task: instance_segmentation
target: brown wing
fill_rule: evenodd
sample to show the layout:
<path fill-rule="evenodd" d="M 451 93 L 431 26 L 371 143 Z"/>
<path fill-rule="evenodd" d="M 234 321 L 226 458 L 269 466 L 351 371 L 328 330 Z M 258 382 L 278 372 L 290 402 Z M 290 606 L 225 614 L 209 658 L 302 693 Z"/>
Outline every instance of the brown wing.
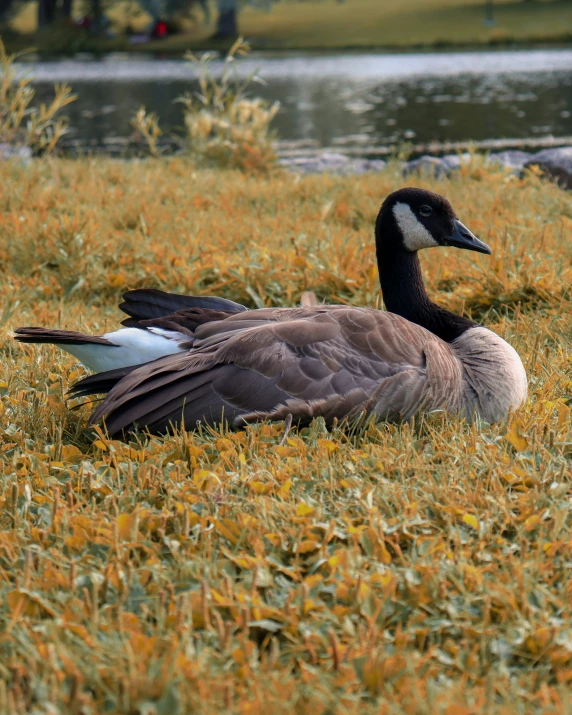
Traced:
<path fill-rule="evenodd" d="M 118 383 L 92 416 L 92 423 L 104 419 L 111 435 L 118 435 L 138 427 L 159 434 L 173 424 L 182 424 L 191 430 L 198 422 L 217 423 L 224 419 L 235 426 L 257 419 L 280 419 L 290 412 L 295 420 L 306 421 L 319 414 L 330 420 L 353 416 L 364 410 L 385 419 L 407 419 L 421 409 L 432 409 L 454 401 L 460 390 L 461 369 L 448 345 L 424 329 L 390 313 L 342 306 L 323 306 L 310 308 L 265 309 L 240 313 L 221 321 L 204 324 L 196 328 L 194 348 L 188 352 L 165 357 L 136 369 Z"/>
<path fill-rule="evenodd" d="M 225 299 L 210 297 L 181 296 L 153 290 L 142 289 L 128 292 L 124 294 L 125 301 L 119 307 L 126 312 L 131 310 L 132 316 L 122 321 L 122 325 L 126 327 L 149 328 L 157 328 L 177 332 L 194 338 L 194 332 L 198 326 L 223 320 L 239 312 L 249 312 L 246 308 Z M 320 302 L 312 291 L 307 291 L 302 294 L 300 305 L 306 308 L 317 306 Z M 167 312 L 170 307 L 175 307 L 178 300 L 197 302 L 196 306 L 179 309 L 173 312 Z M 146 319 L 136 316 L 165 310 L 165 315 L 150 317 Z M 220 301 L 220 306 L 216 308 L 208 306 L 218 305 Z M 160 298 L 160 305 L 155 303 Z"/>

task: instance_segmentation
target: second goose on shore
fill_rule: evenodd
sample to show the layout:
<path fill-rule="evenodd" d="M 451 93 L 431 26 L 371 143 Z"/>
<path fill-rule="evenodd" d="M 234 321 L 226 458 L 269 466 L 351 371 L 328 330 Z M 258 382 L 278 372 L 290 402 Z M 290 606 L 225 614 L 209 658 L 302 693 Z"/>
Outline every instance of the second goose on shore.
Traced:
<path fill-rule="evenodd" d="M 110 436 L 120 436 L 140 428 L 159 434 L 178 424 L 192 430 L 199 422 L 213 424 L 227 421 L 233 428 L 258 420 L 283 420 L 290 414 L 295 422 L 305 423 L 320 415 L 329 423 L 365 413 L 381 420 L 407 420 L 419 413 L 444 409 L 472 421 L 476 416 L 493 424 L 524 403 L 527 392 L 527 377 L 517 352 L 495 333 L 430 301 L 423 283 L 418 251 L 430 247 L 454 247 L 489 254 L 492 250 L 463 225 L 446 199 L 425 189 L 405 188 L 388 195 L 381 208 L 375 226 L 376 251 L 382 292 L 387 311 L 337 305 L 263 309 L 236 312 L 223 319 L 196 321 L 191 348 L 132 369 L 89 376 L 72 387 L 73 394 L 84 395 L 110 392 L 91 417 L 91 423 L 104 421 Z"/>

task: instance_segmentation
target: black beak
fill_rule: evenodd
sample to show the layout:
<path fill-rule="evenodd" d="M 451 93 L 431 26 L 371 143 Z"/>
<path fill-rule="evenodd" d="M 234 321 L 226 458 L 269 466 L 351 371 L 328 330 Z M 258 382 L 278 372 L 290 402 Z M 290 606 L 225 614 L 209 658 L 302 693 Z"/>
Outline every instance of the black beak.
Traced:
<path fill-rule="evenodd" d="M 492 251 L 488 245 L 477 238 L 462 222 L 455 218 L 454 223 L 454 231 L 445 241 L 445 245 L 482 253 L 490 255 Z"/>

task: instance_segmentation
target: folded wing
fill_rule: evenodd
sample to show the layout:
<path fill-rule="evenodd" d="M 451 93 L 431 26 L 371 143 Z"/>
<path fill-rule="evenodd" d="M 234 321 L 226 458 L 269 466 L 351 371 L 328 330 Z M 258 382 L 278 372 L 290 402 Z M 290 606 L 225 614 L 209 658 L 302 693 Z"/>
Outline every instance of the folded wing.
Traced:
<path fill-rule="evenodd" d="M 306 422 L 320 414 L 329 421 L 355 417 L 362 412 L 371 413 L 382 419 L 408 419 L 421 410 L 431 411 L 447 404 L 450 408 L 461 393 L 461 370 L 448 345 L 427 331 L 391 313 L 341 306 L 323 306 L 311 308 L 267 309 L 237 313 L 228 318 L 196 327 L 193 350 L 165 357 L 137 368 L 118 381 L 92 416 L 92 423 L 104 420 L 110 435 L 118 435 L 139 428 L 155 433 L 165 432 L 172 425 L 182 425 L 193 430 L 198 422 L 215 424 L 225 420 L 235 426 L 259 419 L 281 419 L 290 413 L 297 421 Z M 82 391 L 81 381 L 75 390 Z"/>

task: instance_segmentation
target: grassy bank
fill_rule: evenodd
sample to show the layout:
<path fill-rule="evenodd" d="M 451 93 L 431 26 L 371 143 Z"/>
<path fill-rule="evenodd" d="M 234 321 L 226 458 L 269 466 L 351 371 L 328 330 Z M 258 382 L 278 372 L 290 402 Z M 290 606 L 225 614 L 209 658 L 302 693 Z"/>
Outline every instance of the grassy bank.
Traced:
<path fill-rule="evenodd" d="M 236 433 L 207 432 L 125 443 L 86 439 L 87 407 L 68 412 L 63 393 L 84 371 L 54 348 L 19 347 L 10 339 L 10 328 L 29 323 L 103 332 L 118 323 L 116 305 L 123 289 L 145 286 L 224 296 L 253 305 L 292 305 L 308 287 L 327 300 L 377 305 L 379 298 L 372 237 L 373 220 L 383 196 L 403 183 L 397 171 L 355 178 L 272 176 L 259 178 L 228 172 L 196 172 L 182 159 L 128 163 L 85 161 L 3 167 L 6 190 L 0 195 L 1 332 L 0 402 L 0 712 L 21 713 L 336 713 L 542 713 L 571 711 L 572 659 L 570 609 L 572 438 L 570 399 L 572 392 L 572 216 L 570 195 L 530 174 L 521 181 L 475 163 L 454 180 L 418 181 L 448 196 L 465 222 L 494 248 L 492 259 L 449 249 L 425 253 L 423 264 L 429 289 L 445 306 L 471 314 L 510 341 L 521 354 L 530 377 L 530 399 L 512 423 L 477 429 L 437 414 L 418 427 L 381 425 L 354 439 L 316 424 L 279 446 L 282 425 L 258 425 Z"/>
<path fill-rule="evenodd" d="M 240 32 L 249 39 L 255 49 L 332 49 L 370 47 L 398 48 L 415 47 L 495 45 L 499 44 L 569 42 L 572 38 L 572 2 L 568 0 L 554 0 L 550 2 L 526 2 L 515 0 L 494 3 L 494 26 L 485 26 L 485 3 L 471 0 L 371 0 L 315 0 L 306 2 L 280 2 L 269 13 L 246 6 L 240 16 Z M 213 46 L 208 37 L 214 33 L 214 25 L 205 25 L 202 14 L 197 11 L 195 19 L 182 24 L 182 32 L 164 40 L 129 46 L 123 38 L 96 41 L 77 32 L 50 29 L 40 33 L 35 32 L 35 6 L 29 3 L 13 21 L 13 28 L 25 35 L 6 38 L 9 49 L 29 47 L 32 43 L 45 52 L 86 49 L 148 51 L 180 53 L 188 49 Z M 120 33 L 128 23 L 135 28 L 143 28 L 149 19 L 142 15 L 134 19 L 126 14 L 128 6 L 120 3 L 110 10 L 110 16 Z M 214 5 L 211 16 L 216 17 Z"/>

